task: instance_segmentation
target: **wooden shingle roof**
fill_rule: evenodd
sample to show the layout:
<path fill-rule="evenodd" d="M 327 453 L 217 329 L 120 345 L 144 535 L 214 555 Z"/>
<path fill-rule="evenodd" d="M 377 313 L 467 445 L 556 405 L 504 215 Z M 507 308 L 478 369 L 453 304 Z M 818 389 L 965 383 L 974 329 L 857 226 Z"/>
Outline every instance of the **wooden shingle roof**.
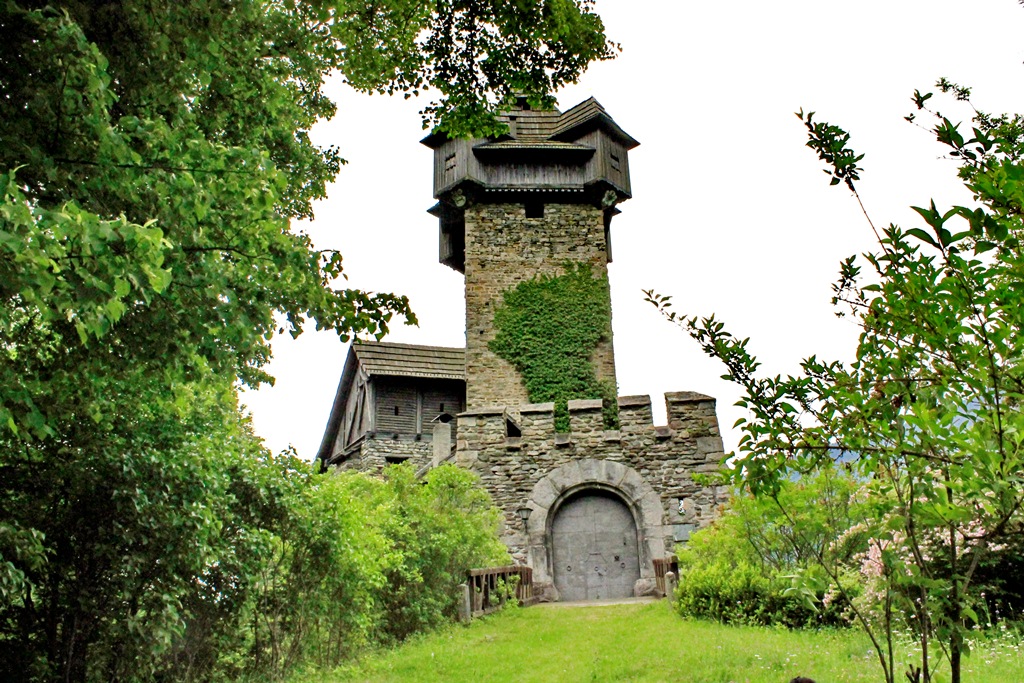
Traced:
<path fill-rule="evenodd" d="M 599 102 L 595 98 L 591 97 L 561 114 L 555 127 L 549 134 L 550 139 L 572 140 L 583 130 L 593 127 L 600 127 L 617 139 L 628 149 L 636 148 L 639 143 L 618 126 Z"/>
<path fill-rule="evenodd" d="M 465 380 L 465 350 L 461 348 L 426 346 L 385 342 L 353 341 L 352 352 L 364 370 L 370 375 L 400 376 Z"/>
<path fill-rule="evenodd" d="M 534 110 L 517 107 L 498 116 L 499 120 L 509 125 L 509 132 L 498 140 L 482 143 L 491 146 L 512 140 L 527 144 L 553 144 L 557 142 L 571 142 L 593 128 L 600 127 L 624 145 L 626 149 L 633 149 L 640 144 L 618 126 L 598 101 L 592 97 L 563 112 L 556 110 Z M 423 144 L 435 149 L 448 139 L 445 134 L 433 132 L 422 140 Z"/>

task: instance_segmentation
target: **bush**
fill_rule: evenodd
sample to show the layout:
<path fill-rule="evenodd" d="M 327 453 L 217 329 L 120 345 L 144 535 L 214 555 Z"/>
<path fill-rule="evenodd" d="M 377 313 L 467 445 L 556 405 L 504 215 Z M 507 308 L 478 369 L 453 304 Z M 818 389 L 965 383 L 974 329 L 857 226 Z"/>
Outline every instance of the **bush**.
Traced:
<path fill-rule="evenodd" d="M 294 455 L 271 456 L 238 415 L 234 392 L 229 387 L 194 385 L 175 405 L 167 398 L 158 410 L 136 407 L 130 424 L 115 430 L 85 419 L 77 430 L 96 430 L 95 447 L 68 454 L 69 463 L 56 466 L 0 439 L 5 455 L 0 488 L 6 518 L 0 525 L 0 679 L 33 681 L 221 681 L 241 678 L 276 679 L 301 666 L 333 666 L 367 645 L 393 642 L 437 625 L 455 613 L 458 585 L 468 567 L 509 561 L 497 535 L 498 514 L 471 474 L 452 466 L 437 468 L 420 482 L 407 466 L 388 469 L 386 480 L 353 473 L 321 476 Z M 122 447 L 117 435 L 132 431 L 162 436 L 151 443 L 136 435 L 130 447 Z M 74 643 L 74 658 L 62 656 L 65 643 Z M 127 403 L 135 397 L 126 391 L 112 397 Z"/>
<path fill-rule="evenodd" d="M 417 481 L 409 466 L 389 467 L 386 471 L 387 514 L 381 517 L 395 553 L 394 561 L 385 571 L 387 581 L 379 599 L 388 618 L 382 623 L 380 634 L 385 641 L 401 640 L 416 632 L 433 628 L 456 617 L 460 583 L 465 581 L 465 571 L 472 567 L 509 564 L 507 549 L 497 538 L 498 512 L 483 489 L 477 486 L 474 475 L 453 465 L 444 465 L 430 471 L 423 482 Z"/>
<path fill-rule="evenodd" d="M 719 562 L 685 574 L 676 593 L 675 606 L 680 613 L 689 616 L 712 619 L 725 623 L 753 625 L 781 625 L 793 628 L 820 623 L 817 613 L 797 598 L 785 595 L 790 582 L 779 575 L 766 576 L 761 569 L 745 562 L 732 566 Z"/>
<path fill-rule="evenodd" d="M 507 552 L 496 536 L 498 513 L 471 473 L 450 465 L 433 469 L 424 480 L 417 480 L 410 466 L 388 467 L 383 479 L 357 473 L 311 475 L 307 463 L 287 456 L 247 462 L 235 470 L 234 507 L 225 517 L 223 553 L 197 581 L 184 618 L 186 629 L 160 675 L 165 680 L 229 680 L 243 675 L 259 678 L 278 678 L 303 666 L 334 667 L 366 646 L 393 643 L 455 617 L 459 585 L 468 567 L 508 562 Z"/>
<path fill-rule="evenodd" d="M 837 565 L 849 561 L 864 543 L 857 533 L 848 533 L 858 519 L 859 511 L 854 499 L 858 484 L 853 478 L 833 469 L 797 482 L 785 482 L 779 495 L 787 510 L 799 511 L 788 517 L 775 502 L 737 493 L 721 515 L 709 528 L 697 532 L 679 555 L 679 584 L 673 605 L 682 615 L 712 619 L 726 623 L 796 627 L 846 624 L 841 601 L 822 602 L 828 581 L 816 562 L 822 558 Z"/>

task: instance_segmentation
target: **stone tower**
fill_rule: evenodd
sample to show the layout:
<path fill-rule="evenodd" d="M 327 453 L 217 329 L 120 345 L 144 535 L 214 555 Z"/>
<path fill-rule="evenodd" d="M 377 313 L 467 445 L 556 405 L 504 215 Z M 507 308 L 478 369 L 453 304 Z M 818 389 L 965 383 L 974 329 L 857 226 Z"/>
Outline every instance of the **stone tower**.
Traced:
<path fill-rule="evenodd" d="M 508 125 L 510 133 L 498 139 L 452 140 L 434 134 L 423 141 L 435 151 L 434 195 L 440 202 L 430 210 L 440 218 L 440 261 L 465 274 L 467 406 L 470 410 L 490 406 L 517 406 L 530 402 L 516 369 L 488 348 L 495 334 L 492 317 L 505 292 L 522 282 L 543 275 L 559 275 L 567 264 L 586 263 L 596 277 L 606 277 L 611 254 L 609 230 L 618 203 L 631 197 L 627 151 L 640 144 L 623 131 L 593 97 L 565 112 L 532 110 L 523 98 L 500 119 Z M 615 369 L 611 329 L 591 357 L 597 378 L 615 384 Z"/>
<path fill-rule="evenodd" d="M 560 275 L 581 264 L 596 278 L 605 278 L 611 257 L 610 225 L 619 203 L 631 197 L 627 152 L 639 144 L 616 124 L 599 103 L 592 98 L 564 112 L 532 110 L 524 99 L 502 116 L 509 133 L 495 139 L 451 139 L 435 133 L 422 141 L 434 151 L 434 214 L 440 222 L 440 262 L 466 275 L 465 410 L 457 416 L 455 462 L 474 471 L 504 514 L 503 538 L 517 562 L 533 567 L 534 589 L 548 599 L 598 599 L 653 592 L 656 562 L 671 554 L 674 543 L 685 543 L 691 531 L 712 521 L 724 492 L 693 480 L 694 473 L 716 471 L 723 456 L 714 398 L 691 392 L 666 393 L 667 426 L 653 425 L 650 396 L 596 399 L 593 395 L 569 397 L 566 415 L 558 416 L 554 403 L 531 403 L 521 372 L 491 349 L 496 336 L 495 312 L 520 283 Z M 610 324 L 588 360 L 594 376 L 614 387 L 615 366 Z M 609 400 L 618 410 L 617 419 L 610 425 L 607 414 Z"/>

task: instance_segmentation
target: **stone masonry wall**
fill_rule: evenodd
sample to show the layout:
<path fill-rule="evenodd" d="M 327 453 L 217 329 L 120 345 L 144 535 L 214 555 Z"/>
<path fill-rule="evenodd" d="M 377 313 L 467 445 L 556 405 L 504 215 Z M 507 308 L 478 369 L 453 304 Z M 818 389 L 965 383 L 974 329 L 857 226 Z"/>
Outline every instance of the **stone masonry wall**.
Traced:
<path fill-rule="evenodd" d="M 433 451 L 431 442 L 421 440 L 384 438 L 368 434 L 355 453 L 339 464 L 339 470 L 354 470 L 377 474 L 381 473 L 387 464 L 387 457 L 407 459 L 415 470 L 431 463 Z"/>
<path fill-rule="evenodd" d="M 587 204 L 546 204 L 543 218 L 526 218 L 523 203 L 481 204 L 468 207 L 465 212 L 465 276 L 467 328 L 466 360 L 467 382 L 467 408 L 471 410 L 497 405 L 515 406 L 530 403 L 518 373 L 510 364 L 490 351 L 487 345 L 495 336 L 493 321 L 495 306 L 501 303 L 504 292 L 540 274 L 560 275 L 566 262 L 589 263 L 595 275 L 607 276 L 607 253 L 603 210 Z M 614 357 L 609 329 L 609 338 L 596 349 L 593 360 L 597 377 L 615 382 Z"/>
<path fill-rule="evenodd" d="M 670 553 L 675 542 L 686 542 L 691 531 L 709 524 L 728 495 L 724 489 L 701 485 L 693 480 L 693 473 L 717 471 L 724 455 L 713 398 L 691 392 L 667 393 L 668 426 L 653 426 L 650 397 L 646 396 L 619 397 L 620 430 L 604 430 L 600 401 L 569 401 L 571 432 L 568 436 L 554 433 L 552 404 L 520 405 L 517 421 L 523 435 L 518 438 L 505 437 L 505 413 L 499 409 L 484 409 L 459 415 L 456 462 L 475 471 L 505 517 L 504 539 L 518 562 L 525 562 L 528 541 L 516 511 L 529 503 L 534 487 L 551 472 L 572 461 L 605 460 L 621 463 L 636 471 L 661 499 L 660 519 L 643 520 L 650 532 L 664 535 L 651 545 Z"/>

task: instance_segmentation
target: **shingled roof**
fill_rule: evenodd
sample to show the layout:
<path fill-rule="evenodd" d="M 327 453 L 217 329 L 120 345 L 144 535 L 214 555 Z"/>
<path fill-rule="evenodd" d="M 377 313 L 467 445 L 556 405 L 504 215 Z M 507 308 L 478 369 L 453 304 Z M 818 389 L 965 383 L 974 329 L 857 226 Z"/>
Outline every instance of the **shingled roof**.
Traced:
<path fill-rule="evenodd" d="M 404 376 L 430 378 L 465 379 L 465 350 L 461 348 L 440 347 L 365 341 L 353 341 L 352 352 L 360 364 L 369 375 Z"/>
<path fill-rule="evenodd" d="M 600 127 L 630 150 L 640 144 L 616 124 L 599 102 L 592 97 L 563 112 L 555 110 L 532 110 L 525 107 L 525 100 L 518 103 L 515 108 L 498 116 L 499 120 L 509 125 L 509 132 L 497 140 L 477 145 L 477 149 L 513 140 L 526 145 L 573 141 L 589 130 Z M 432 133 L 420 141 L 429 147 L 436 148 L 448 138 L 444 133 Z"/>

